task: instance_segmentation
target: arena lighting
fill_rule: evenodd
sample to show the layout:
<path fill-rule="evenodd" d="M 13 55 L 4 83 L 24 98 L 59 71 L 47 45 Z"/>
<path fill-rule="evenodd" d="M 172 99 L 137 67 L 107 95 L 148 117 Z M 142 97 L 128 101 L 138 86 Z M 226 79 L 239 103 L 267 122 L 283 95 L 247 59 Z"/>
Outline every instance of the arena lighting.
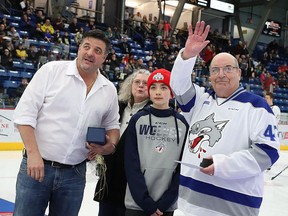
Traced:
<path fill-rule="evenodd" d="M 210 0 L 186 0 L 186 3 L 184 5 L 184 9 L 188 10 L 192 10 L 194 6 L 204 7 L 205 8 L 209 8 L 210 2 Z M 172 7 L 177 7 L 177 6 L 179 2 L 180 1 L 174 1 L 166 0 L 165 3 L 167 5 L 174 6 Z M 164 4 L 164 0 L 161 1 L 162 5 Z"/>
<path fill-rule="evenodd" d="M 234 12 L 234 5 L 229 3 L 224 2 L 217 0 L 211 0 L 210 3 L 210 8 L 213 9 L 229 13 L 233 14 Z"/>
<path fill-rule="evenodd" d="M 170 1 L 166 1 L 165 4 L 170 6 L 177 7 L 178 3 L 178 1 L 172 1 L 174 0 Z M 184 9 L 187 10 L 192 10 L 193 9 L 193 5 L 185 3 L 184 5 Z M 161 2 L 162 6 L 164 5 L 164 1 Z"/>
<path fill-rule="evenodd" d="M 187 3 L 189 3 L 199 6 L 205 7 L 209 7 L 210 0 L 187 0 Z"/>

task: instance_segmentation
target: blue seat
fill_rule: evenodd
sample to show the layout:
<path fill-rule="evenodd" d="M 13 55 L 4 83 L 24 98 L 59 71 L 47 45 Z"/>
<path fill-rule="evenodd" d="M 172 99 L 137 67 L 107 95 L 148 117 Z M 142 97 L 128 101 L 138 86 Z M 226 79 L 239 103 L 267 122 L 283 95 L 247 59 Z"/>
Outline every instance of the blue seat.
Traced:
<path fill-rule="evenodd" d="M 10 78 L 14 77 L 18 78 L 16 77 L 21 77 L 21 75 L 19 71 L 13 70 L 8 70 L 8 75 Z"/>
<path fill-rule="evenodd" d="M 23 62 L 19 59 L 18 61 L 18 59 L 14 59 L 13 62 L 13 68 L 18 69 L 23 69 L 24 71 L 24 66 Z"/>
<path fill-rule="evenodd" d="M 21 72 L 20 74 L 22 79 L 23 78 L 27 78 L 31 79 L 33 75 L 33 73 L 31 72 Z"/>
<path fill-rule="evenodd" d="M 24 68 L 30 70 L 35 70 L 35 67 L 33 63 L 31 62 L 24 62 L 23 65 L 24 63 Z"/>
<path fill-rule="evenodd" d="M 6 70 L 4 69 L 0 69 L 0 76 L 3 77 L 7 77 L 8 75 Z"/>
<path fill-rule="evenodd" d="M 20 84 L 21 83 L 17 81 L 5 80 L 3 84 L 3 86 L 5 89 L 12 88 L 18 88 Z"/>
<path fill-rule="evenodd" d="M 77 52 L 78 51 L 78 47 L 76 46 L 74 46 L 70 45 L 70 52 Z"/>
<path fill-rule="evenodd" d="M 77 56 L 77 53 L 70 52 L 69 55 L 70 55 L 70 59 L 74 60 Z"/>

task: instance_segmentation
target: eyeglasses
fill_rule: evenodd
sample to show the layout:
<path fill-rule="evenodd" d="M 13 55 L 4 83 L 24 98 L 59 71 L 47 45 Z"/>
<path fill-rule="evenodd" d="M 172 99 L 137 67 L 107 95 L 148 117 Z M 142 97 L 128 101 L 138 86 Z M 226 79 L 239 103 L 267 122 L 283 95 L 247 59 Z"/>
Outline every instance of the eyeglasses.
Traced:
<path fill-rule="evenodd" d="M 228 74 L 230 74 L 234 71 L 232 70 L 239 67 L 234 67 L 230 65 L 225 65 L 227 66 L 221 67 L 211 67 L 210 70 L 210 74 L 213 75 L 218 75 L 220 73 L 220 69 L 222 68 L 223 72 L 223 73 L 227 75 Z"/>
<path fill-rule="evenodd" d="M 138 80 L 133 80 L 133 83 L 138 86 L 140 86 L 142 83 L 143 86 L 147 86 L 147 81 L 141 80 L 136 79 Z"/>

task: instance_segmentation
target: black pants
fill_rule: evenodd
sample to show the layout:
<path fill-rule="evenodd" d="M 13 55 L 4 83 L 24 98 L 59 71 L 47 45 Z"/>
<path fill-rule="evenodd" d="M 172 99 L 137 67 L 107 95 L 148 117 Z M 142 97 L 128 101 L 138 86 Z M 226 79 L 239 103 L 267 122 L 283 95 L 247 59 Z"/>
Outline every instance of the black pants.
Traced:
<path fill-rule="evenodd" d="M 150 216 L 150 215 L 145 213 L 145 212 L 138 210 L 126 209 L 125 216 Z M 172 212 L 164 212 L 163 216 L 173 216 L 174 212 L 174 211 Z"/>
<path fill-rule="evenodd" d="M 99 211 L 98 216 L 125 216 L 125 208 L 124 206 L 120 206 L 113 204 L 105 202 L 99 202 Z"/>

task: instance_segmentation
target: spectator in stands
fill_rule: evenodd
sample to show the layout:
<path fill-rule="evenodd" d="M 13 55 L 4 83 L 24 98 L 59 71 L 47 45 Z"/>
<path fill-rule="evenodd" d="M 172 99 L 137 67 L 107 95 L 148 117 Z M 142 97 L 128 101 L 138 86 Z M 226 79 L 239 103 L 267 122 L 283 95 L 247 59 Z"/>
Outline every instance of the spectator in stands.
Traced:
<path fill-rule="evenodd" d="M 80 29 L 80 23 L 79 25 L 78 21 L 76 17 L 74 17 L 69 25 L 69 27 L 68 28 L 70 33 L 77 33 Z"/>
<path fill-rule="evenodd" d="M 116 39 L 120 40 L 122 38 L 121 34 L 120 29 L 119 29 L 115 26 L 112 31 L 113 33 L 113 37 L 110 39 Z"/>
<path fill-rule="evenodd" d="M 115 48 L 114 50 L 111 46 L 109 50 L 110 51 L 107 56 L 105 61 L 105 65 L 107 62 L 108 64 L 110 60 L 111 61 L 113 53 L 114 54 L 116 54 Z"/>
<path fill-rule="evenodd" d="M 164 21 L 162 20 L 161 19 L 158 23 L 157 30 L 156 34 L 157 32 L 157 36 L 155 37 L 160 36 L 161 36 L 161 40 L 162 38 L 162 37 L 164 29 L 163 30 L 164 26 Z"/>
<path fill-rule="evenodd" d="M 29 83 L 27 78 L 22 78 L 21 80 L 21 84 L 19 86 L 16 90 L 16 97 L 17 99 L 15 100 L 19 101 L 20 98 L 28 85 L 28 83 Z"/>
<path fill-rule="evenodd" d="M 147 16 L 145 15 L 143 15 L 143 18 L 141 23 L 141 27 L 144 31 L 146 36 L 147 36 L 151 33 L 150 24 L 148 21 Z"/>
<path fill-rule="evenodd" d="M 234 51 L 233 48 L 234 50 L 233 44 L 232 46 L 232 41 L 230 40 L 228 40 L 227 43 L 226 47 L 225 45 L 223 51 L 226 52 L 227 52 L 233 55 Z"/>
<path fill-rule="evenodd" d="M 70 51 L 70 47 L 71 41 L 70 36 L 68 31 L 65 31 L 63 36 L 62 37 L 63 54 L 63 58 L 66 59 L 68 59 L 68 56 Z"/>
<path fill-rule="evenodd" d="M 26 60 L 28 56 L 28 55 L 26 51 L 23 46 L 23 44 L 21 41 L 16 49 L 16 58 L 20 58 L 22 60 Z"/>
<path fill-rule="evenodd" d="M 170 46 L 167 40 L 164 40 L 161 47 L 161 51 L 163 51 L 166 55 L 170 55 L 172 51 Z"/>
<path fill-rule="evenodd" d="M 275 38 L 274 40 L 270 42 L 267 46 L 266 51 L 269 53 L 271 53 L 272 50 L 277 51 L 278 51 L 279 47 L 278 43 L 277 42 Z"/>
<path fill-rule="evenodd" d="M 46 51 L 44 46 L 42 45 L 41 45 L 39 50 L 38 50 L 36 54 L 38 62 L 40 60 L 38 59 L 42 56 L 45 57 L 48 57 L 48 52 Z"/>
<path fill-rule="evenodd" d="M 272 73 L 267 72 L 266 75 L 266 77 L 264 81 L 263 86 L 264 93 L 269 92 L 273 92 L 275 88 L 276 84 L 274 78 L 271 74 Z"/>
<path fill-rule="evenodd" d="M 129 24 L 129 16 L 130 18 L 129 8 L 127 7 L 125 7 L 124 16 L 124 27 L 123 31 L 125 31 L 122 33 L 129 35 L 130 32 L 129 27 L 130 29 Z"/>
<path fill-rule="evenodd" d="M 288 72 L 284 71 L 285 72 L 278 73 L 278 83 L 279 87 L 284 88 L 288 88 Z"/>
<path fill-rule="evenodd" d="M 50 51 L 51 57 L 53 56 L 55 56 L 51 59 L 58 60 L 62 59 L 63 49 L 63 48 L 59 42 L 57 41 L 56 40 L 52 46 L 51 44 Z"/>
<path fill-rule="evenodd" d="M 49 18 L 46 18 L 45 23 L 41 25 L 41 28 L 42 32 L 47 33 L 47 29 L 48 31 L 51 35 L 53 35 L 55 31 L 54 28 L 51 23 Z"/>
<path fill-rule="evenodd" d="M 39 23 L 37 23 L 34 31 L 32 32 L 31 37 L 37 40 L 44 40 L 44 32 L 42 32 L 41 28 L 41 24 Z"/>
<path fill-rule="evenodd" d="M 116 54 L 114 54 L 112 55 L 110 60 L 107 61 L 109 62 L 105 61 L 107 62 L 105 63 L 110 65 L 110 71 L 115 71 L 115 68 L 119 68 L 120 64 L 119 59 L 118 59 Z"/>
<path fill-rule="evenodd" d="M 52 23 L 53 28 L 54 26 L 54 30 L 64 31 L 65 25 L 61 16 L 62 15 L 59 15 L 55 18 L 54 19 Z"/>
<path fill-rule="evenodd" d="M 147 54 L 145 57 L 146 61 L 149 61 L 153 59 L 154 55 L 153 54 L 153 50 L 149 50 L 148 56 Z"/>
<path fill-rule="evenodd" d="M 34 10 L 33 7 L 30 7 L 29 9 L 28 7 L 25 13 L 27 14 L 28 18 L 32 23 L 36 23 L 36 18 L 34 14 Z"/>
<path fill-rule="evenodd" d="M 281 114 L 280 108 L 276 105 L 273 104 L 274 96 L 275 95 L 271 92 L 266 92 L 265 96 L 265 100 L 266 100 L 268 104 L 271 108 L 276 118 L 277 125 L 278 125 L 280 120 Z"/>
<path fill-rule="evenodd" d="M 261 56 L 261 62 L 263 66 L 266 66 L 271 59 L 270 60 L 270 56 L 268 52 L 266 50 L 263 54 L 263 56 Z"/>
<path fill-rule="evenodd" d="M 206 64 L 207 65 L 209 66 L 212 59 L 215 54 L 215 53 L 212 48 L 212 44 L 210 44 L 205 48 L 204 53 L 202 57 L 203 61 L 204 60 Z"/>
<path fill-rule="evenodd" d="M 35 23 L 33 23 L 26 13 L 24 13 L 21 18 L 20 29 L 27 31 L 29 33 L 33 31 L 35 27 Z"/>
<path fill-rule="evenodd" d="M 44 15 L 42 10 L 37 10 L 35 20 L 35 22 L 40 24 L 40 25 L 44 24 L 45 20 L 45 15 Z"/>
<path fill-rule="evenodd" d="M 71 42 L 71 39 L 68 31 L 65 31 L 63 36 L 62 37 L 62 43 L 66 45 L 70 46 Z"/>
<path fill-rule="evenodd" d="M 119 139 L 119 119 L 117 97 L 117 93 L 114 85 L 101 75 L 99 69 L 104 61 L 108 52 L 109 42 L 102 31 L 89 31 L 84 36 L 78 50 L 78 58 L 73 61 L 49 62 L 42 66 L 36 73 L 24 92 L 14 112 L 14 122 L 17 126 L 21 135 L 25 147 L 16 185 L 16 194 L 14 215 L 44 215 L 48 205 L 50 215 L 63 215 L 76 216 L 79 212 L 83 197 L 86 178 L 86 159 L 95 160 L 95 155 L 108 155 L 114 152 Z M 96 143 L 86 143 L 87 128 L 92 126 L 106 128 L 106 142 L 103 146 Z"/>
<path fill-rule="evenodd" d="M 143 19 L 142 18 L 142 14 L 138 11 L 134 16 L 133 18 L 134 22 L 134 27 L 136 28 L 137 27 L 141 27 L 141 23 Z"/>
<path fill-rule="evenodd" d="M 0 24 L 3 24 L 5 29 L 5 30 L 9 30 L 10 27 L 6 17 L 5 16 L 1 18 L 3 19 L 0 20 Z"/>
<path fill-rule="evenodd" d="M 284 72 L 288 72 L 288 67 L 286 61 L 284 64 L 279 66 L 278 69 L 278 73 Z"/>
<path fill-rule="evenodd" d="M 117 151 L 112 155 L 104 156 L 105 158 L 107 169 L 105 175 L 107 183 L 107 187 L 101 188 L 101 184 L 102 178 L 104 181 L 104 175 L 97 183 L 95 193 L 94 200 L 99 202 L 99 211 L 98 216 L 125 216 L 125 208 L 124 201 L 127 181 L 125 176 L 124 165 L 124 146 L 126 134 L 126 128 L 130 119 L 133 114 L 138 113 L 136 112 L 149 104 L 149 99 L 147 89 L 147 81 L 150 73 L 146 70 L 138 70 L 126 78 L 120 86 L 118 100 L 119 100 L 120 128 L 120 139 L 117 146 Z"/>
<path fill-rule="evenodd" d="M 164 57 L 163 62 L 163 68 L 164 68 L 170 71 L 172 70 L 174 63 L 175 56 L 173 55 L 168 55 Z"/>
<path fill-rule="evenodd" d="M 82 27 L 80 27 L 79 31 L 76 32 L 75 39 L 76 44 L 79 45 L 82 39 L 84 32 L 84 28 Z"/>
<path fill-rule="evenodd" d="M 11 26 L 7 32 L 7 37 L 8 35 L 11 39 L 13 44 L 17 46 L 20 41 L 21 38 L 19 34 L 15 28 L 14 26 Z"/>
<path fill-rule="evenodd" d="M 46 32 L 44 32 L 44 40 L 50 43 L 51 42 L 53 42 L 53 38 L 49 30 L 50 29 L 46 29 Z M 61 37 L 60 38 L 61 40 Z"/>
<path fill-rule="evenodd" d="M 95 20 L 92 18 L 91 17 L 88 23 L 88 28 L 91 30 L 96 28 L 95 24 Z"/>
<path fill-rule="evenodd" d="M 63 43 L 62 36 L 59 30 L 55 30 L 55 32 L 53 38 L 53 42 L 58 41 L 61 45 Z"/>
<path fill-rule="evenodd" d="M 160 37 L 156 38 L 156 42 L 154 46 L 156 51 L 161 51 L 162 49 L 162 35 L 160 39 Z"/>
<path fill-rule="evenodd" d="M 21 41 L 23 45 L 23 48 L 27 50 L 28 48 L 29 50 L 30 44 L 29 36 L 26 34 L 24 36 L 23 34 L 22 41 Z"/>
<path fill-rule="evenodd" d="M 138 58 L 136 64 L 135 65 L 135 69 L 146 69 L 147 71 L 147 67 L 145 63 L 144 65 L 144 62 L 142 58 Z"/>
<path fill-rule="evenodd" d="M 123 37 L 121 42 L 116 46 L 119 47 L 121 51 L 123 54 L 127 54 L 130 53 L 131 49 L 131 48 L 128 42 L 127 37 Z"/>
<path fill-rule="evenodd" d="M 165 20 L 163 26 L 163 38 L 164 40 L 169 37 L 170 32 L 172 29 L 172 28 L 169 21 Z"/>
<path fill-rule="evenodd" d="M 161 52 L 157 51 L 155 53 L 155 59 L 156 57 L 155 64 L 155 68 L 159 69 L 162 68 L 163 68 L 163 58 L 164 60 L 163 55 Z"/>
<path fill-rule="evenodd" d="M 127 72 L 127 74 L 133 73 L 136 69 L 134 57 L 131 58 L 130 57 L 126 65 L 125 69 Z"/>
<path fill-rule="evenodd" d="M 3 37 L 7 36 L 6 35 L 6 31 L 4 25 L 5 24 L 0 24 L 0 43 L 4 42 L 3 41 Z"/>
<path fill-rule="evenodd" d="M 105 36 L 110 40 L 113 39 L 114 35 L 112 31 L 111 27 L 108 27 L 105 32 Z"/>
<path fill-rule="evenodd" d="M 256 67 L 254 72 L 255 76 L 253 77 L 260 77 L 260 73 L 261 75 L 263 68 L 263 66 L 260 62 Z"/>
<path fill-rule="evenodd" d="M 233 47 L 233 51 L 234 53 L 233 54 L 235 57 L 240 56 L 243 54 L 243 50 L 244 44 L 243 42 L 239 40 L 238 44 L 237 44 Z"/>
<path fill-rule="evenodd" d="M 34 65 L 36 67 L 38 63 L 38 59 L 39 59 L 37 55 L 36 46 L 34 44 L 30 44 L 30 46 L 28 50 L 27 51 L 27 56 L 28 54 L 27 60 L 31 61 Z"/>
<path fill-rule="evenodd" d="M 15 47 L 12 42 L 10 38 L 9 39 L 5 39 L 3 43 L 5 43 L 3 45 L 3 49 L 7 48 L 12 55 L 12 56 L 15 55 Z"/>
<path fill-rule="evenodd" d="M 259 76 L 259 80 L 262 86 L 263 89 L 264 87 L 264 82 L 266 78 L 266 76 L 268 72 L 267 72 L 266 68 L 263 68 Z"/>
<path fill-rule="evenodd" d="M 237 59 L 238 61 L 239 67 L 241 70 L 241 75 L 244 81 L 247 82 L 249 78 L 248 71 L 248 61 L 247 63 L 246 55 L 240 55 L 242 56 Z"/>
<path fill-rule="evenodd" d="M 5 69 L 9 69 L 8 70 L 13 68 L 13 58 L 12 53 L 8 50 L 10 49 L 4 48 L 4 50 L 1 56 L 0 63 L 1 67 Z"/>

